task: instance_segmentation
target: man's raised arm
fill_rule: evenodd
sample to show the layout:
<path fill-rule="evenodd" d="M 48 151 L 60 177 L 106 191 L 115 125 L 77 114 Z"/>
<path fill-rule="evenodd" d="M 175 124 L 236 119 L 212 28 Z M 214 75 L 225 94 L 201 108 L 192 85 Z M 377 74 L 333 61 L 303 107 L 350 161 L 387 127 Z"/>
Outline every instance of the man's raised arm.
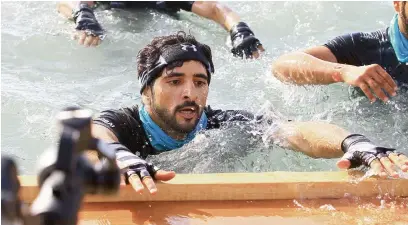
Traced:
<path fill-rule="evenodd" d="M 75 2 L 62 2 L 58 3 L 57 8 L 58 12 L 67 18 L 73 20 L 75 23 L 75 28 L 77 32 L 74 37 L 78 40 L 78 44 L 88 46 L 95 46 L 99 45 L 105 36 L 105 32 L 97 20 L 94 14 L 93 9 L 95 2 L 91 1 L 77 1 Z"/>
<path fill-rule="evenodd" d="M 230 33 L 232 45 L 232 53 L 236 56 L 243 57 L 245 54 L 245 57 L 250 57 L 259 58 L 259 52 L 263 52 L 264 50 L 261 43 L 254 35 L 254 34 L 247 24 L 241 21 L 241 20 L 237 13 L 221 3 L 214 1 L 195 1 L 192 7 L 192 12 L 200 16 L 210 19 L 224 27 Z"/>

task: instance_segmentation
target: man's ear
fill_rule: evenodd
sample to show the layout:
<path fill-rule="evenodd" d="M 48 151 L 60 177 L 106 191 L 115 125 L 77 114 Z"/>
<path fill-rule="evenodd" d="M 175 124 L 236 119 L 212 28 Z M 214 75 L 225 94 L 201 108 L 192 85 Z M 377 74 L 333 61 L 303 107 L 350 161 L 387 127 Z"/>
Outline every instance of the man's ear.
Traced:
<path fill-rule="evenodd" d="M 147 85 L 142 94 L 142 101 L 144 105 L 150 105 L 150 104 L 152 100 L 152 94 L 153 94 L 151 85 Z"/>

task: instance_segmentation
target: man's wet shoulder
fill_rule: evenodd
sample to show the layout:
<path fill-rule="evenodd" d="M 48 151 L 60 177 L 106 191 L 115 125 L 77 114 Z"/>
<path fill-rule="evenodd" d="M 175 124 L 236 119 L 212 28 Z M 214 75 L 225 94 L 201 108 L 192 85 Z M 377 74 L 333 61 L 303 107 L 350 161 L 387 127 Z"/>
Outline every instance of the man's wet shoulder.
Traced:
<path fill-rule="evenodd" d="M 128 123 L 134 123 L 135 121 L 139 121 L 139 118 L 138 107 L 136 104 L 135 106 L 118 108 L 116 109 L 110 109 L 104 110 L 97 114 L 98 115 L 94 118 L 93 123 L 105 126 L 106 127 L 114 129 L 120 125 L 125 125 L 123 124 L 131 125 Z"/>
<path fill-rule="evenodd" d="M 381 29 L 371 32 L 353 32 L 341 35 L 329 41 L 329 43 L 333 44 L 337 44 L 337 45 L 342 43 L 345 45 L 357 47 L 360 46 L 367 44 L 383 45 L 384 44 L 388 45 L 390 42 L 387 32 L 389 28 L 383 28 L 385 29 Z"/>
<path fill-rule="evenodd" d="M 209 106 L 207 106 L 204 111 L 206 113 L 208 120 L 208 125 L 207 129 L 218 128 L 224 124 L 226 124 L 232 122 L 244 122 L 257 123 L 262 121 L 264 116 L 260 115 L 256 115 L 253 113 L 249 111 L 245 110 L 230 110 L 214 109 Z"/>
<path fill-rule="evenodd" d="M 111 109 L 107 109 L 103 110 L 99 113 L 99 116 L 106 114 L 115 114 L 119 115 L 121 114 L 131 116 L 137 115 L 138 113 L 139 108 L 138 105 L 134 105 L 134 106 L 127 107 L 123 107 Z"/>
<path fill-rule="evenodd" d="M 352 40 L 357 40 L 364 43 L 369 43 L 371 42 L 375 44 L 386 45 L 390 45 L 390 42 L 388 34 L 388 28 L 383 28 L 385 29 L 381 29 L 371 32 L 361 32 L 349 34 L 352 36 Z"/>

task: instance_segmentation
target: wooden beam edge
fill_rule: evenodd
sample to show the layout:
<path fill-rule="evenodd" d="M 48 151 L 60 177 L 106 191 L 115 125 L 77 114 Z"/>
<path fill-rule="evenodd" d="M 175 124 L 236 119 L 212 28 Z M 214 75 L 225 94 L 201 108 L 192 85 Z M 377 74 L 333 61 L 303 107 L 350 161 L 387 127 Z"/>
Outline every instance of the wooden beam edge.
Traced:
<path fill-rule="evenodd" d="M 158 193 L 153 196 L 146 191 L 142 194 L 137 194 L 130 185 L 121 185 L 120 190 L 117 194 L 109 196 L 103 195 L 86 195 L 84 202 L 112 202 L 135 201 L 189 201 L 212 200 L 263 200 L 288 199 L 342 198 L 348 196 L 365 197 L 373 197 L 386 194 L 397 197 L 408 197 L 408 179 L 380 179 L 374 178 L 362 179 L 362 174 L 358 172 L 344 172 L 281 172 L 259 173 L 230 173 L 208 174 L 179 174 L 171 181 L 157 183 Z M 36 176 L 20 176 L 21 187 L 20 194 L 22 200 L 29 203 L 35 199 L 39 190 L 37 184 Z"/>

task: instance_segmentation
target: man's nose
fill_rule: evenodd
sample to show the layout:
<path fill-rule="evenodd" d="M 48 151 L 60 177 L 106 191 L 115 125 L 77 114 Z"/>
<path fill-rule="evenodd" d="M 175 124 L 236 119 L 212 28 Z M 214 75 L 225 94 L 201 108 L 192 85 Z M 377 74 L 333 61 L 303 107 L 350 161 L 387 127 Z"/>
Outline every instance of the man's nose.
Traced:
<path fill-rule="evenodd" d="M 196 100 L 197 96 L 194 90 L 195 86 L 194 88 L 194 84 L 193 82 L 189 82 L 185 84 L 183 88 L 183 99 L 185 99 Z"/>

